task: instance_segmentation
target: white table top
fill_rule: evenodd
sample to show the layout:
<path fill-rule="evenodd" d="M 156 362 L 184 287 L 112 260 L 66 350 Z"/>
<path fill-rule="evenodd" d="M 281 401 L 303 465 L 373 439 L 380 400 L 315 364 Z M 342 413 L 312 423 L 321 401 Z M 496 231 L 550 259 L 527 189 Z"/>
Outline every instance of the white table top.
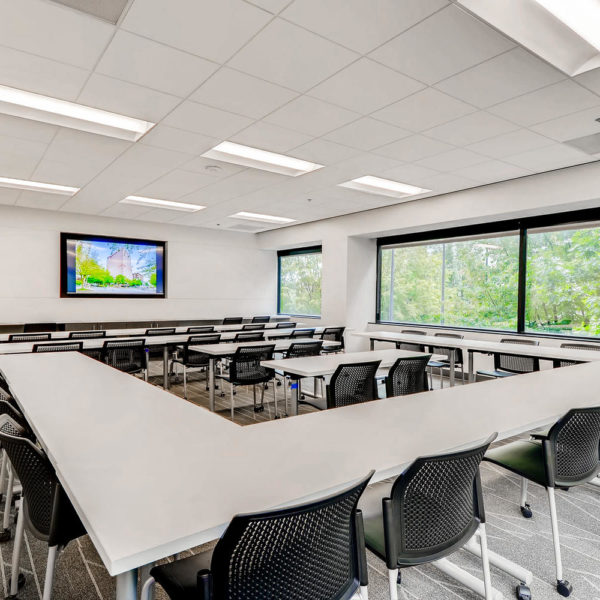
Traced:
<path fill-rule="evenodd" d="M 264 361 L 260 362 L 263 367 L 271 368 L 302 377 L 312 377 L 333 374 L 340 364 L 345 364 L 375 361 L 381 361 L 380 368 L 390 368 L 398 358 L 405 358 L 425 356 L 430 354 L 401 350 L 389 349 L 366 352 L 358 352 L 295 358 Z"/>
<path fill-rule="evenodd" d="M 296 339 L 269 340 L 254 342 L 223 343 L 215 344 L 206 344 L 195 346 L 189 346 L 193 350 L 198 351 L 215 357 L 231 355 L 235 353 L 238 347 L 273 345 L 275 346 L 275 352 L 286 351 L 292 343 L 309 343 L 315 341 L 321 341 L 310 338 L 294 338 Z M 339 343 L 325 340 L 323 343 L 324 348 L 339 346 Z"/>
<path fill-rule="evenodd" d="M 544 359 L 557 359 L 583 362 L 600 360 L 600 351 L 570 349 L 544 345 L 536 346 L 529 345 L 497 342 L 481 340 L 448 338 L 440 336 L 425 336 L 386 331 L 367 331 L 365 332 L 352 332 L 353 335 L 374 340 L 395 342 L 400 341 L 411 343 L 422 344 L 427 346 L 434 345 L 439 347 L 458 348 L 468 351 L 487 353 L 498 353 L 511 354 Z"/>
<path fill-rule="evenodd" d="M 46 450 L 109 572 L 115 575 L 216 538 L 235 513 L 269 509 L 333 492 L 376 468 L 375 481 L 395 475 L 417 456 L 442 452 L 486 437 L 497 430 L 500 438 L 547 425 L 573 406 L 593 406 L 599 404 L 600 363 L 592 363 L 384 400 L 241 427 L 169 393 L 77 353 L 0 355 L 0 370 L 9 383 L 12 392 Z"/>

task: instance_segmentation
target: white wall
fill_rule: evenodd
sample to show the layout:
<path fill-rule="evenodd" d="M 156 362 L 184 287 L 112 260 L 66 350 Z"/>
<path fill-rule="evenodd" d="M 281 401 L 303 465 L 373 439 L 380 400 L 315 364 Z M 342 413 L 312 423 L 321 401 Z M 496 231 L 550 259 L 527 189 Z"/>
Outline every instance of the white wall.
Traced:
<path fill-rule="evenodd" d="M 43 211 L 0 205 L 0 323 L 152 320 L 221 318 L 225 316 L 249 316 L 257 314 L 276 314 L 276 252 L 259 249 L 256 236 L 215 230 Z M 167 241 L 167 299 L 120 299 L 60 298 L 60 257 L 59 240 L 61 231 L 66 232 L 146 238 Z"/>

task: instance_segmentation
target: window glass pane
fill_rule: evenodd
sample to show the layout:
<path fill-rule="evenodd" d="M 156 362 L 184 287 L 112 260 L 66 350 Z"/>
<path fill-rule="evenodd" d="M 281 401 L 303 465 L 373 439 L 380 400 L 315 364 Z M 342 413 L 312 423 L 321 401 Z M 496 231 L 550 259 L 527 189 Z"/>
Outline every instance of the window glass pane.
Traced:
<path fill-rule="evenodd" d="M 285 255 L 279 256 L 279 283 L 280 287 L 279 294 L 280 301 L 279 306 L 279 313 L 286 314 L 319 316 L 321 312 L 321 285 L 322 255 L 319 251 L 301 254 Z"/>
<path fill-rule="evenodd" d="M 571 225 L 568 229 L 528 230 L 527 259 L 527 281 L 525 326 L 527 331 L 552 333 L 561 335 L 600 336 L 600 228 L 596 226 L 578 227 Z"/>
<path fill-rule="evenodd" d="M 507 235 L 436 242 L 420 245 L 383 248 L 381 252 L 380 303 L 380 320 L 493 329 L 515 330 L 517 326 L 518 294 L 518 265 L 519 237 L 515 232 Z"/>

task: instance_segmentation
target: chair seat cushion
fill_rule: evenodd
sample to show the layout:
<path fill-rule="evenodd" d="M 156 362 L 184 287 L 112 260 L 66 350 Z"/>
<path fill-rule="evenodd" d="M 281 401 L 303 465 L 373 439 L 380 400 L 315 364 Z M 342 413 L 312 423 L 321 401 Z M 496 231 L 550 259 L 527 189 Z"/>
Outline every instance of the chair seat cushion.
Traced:
<path fill-rule="evenodd" d="M 182 559 L 155 567 L 150 572 L 151 576 L 160 584 L 167 593 L 171 600 L 201 600 L 201 596 L 197 588 L 197 573 L 202 570 L 209 570 L 212 556 L 212 550 L 210 550 Z"/>
<path fill-rule="evenodd" d="M 519 440 L 505 445 L 488 450 L 485 455 L 484 460 L 501 466 L 514 473 L 534 482 L 544 486 L 548 486 L 548 478 L 546 473 L 544 457 L 542 446 L 539 441 L 529 440 Z"/>
<path fill-rule="evenodd" d="M 510 377 L 516 375 L 516 373 L 512 373 L 504 371 L 494 370 L 478 370 L 476 374 L 481 375 L 498 378 Z"/>
<path fill-rule="evenodd" d="M 373 552 L 385 561 L 385 553 L 384 530 L 382 512 L 382 498 L 390 496 L 393 483 L 386 481 L 368 486 L 361 497 L 359 504 L 359 509 L 361 509 L 363 514 L 365 541 L 367 547 Z"/>

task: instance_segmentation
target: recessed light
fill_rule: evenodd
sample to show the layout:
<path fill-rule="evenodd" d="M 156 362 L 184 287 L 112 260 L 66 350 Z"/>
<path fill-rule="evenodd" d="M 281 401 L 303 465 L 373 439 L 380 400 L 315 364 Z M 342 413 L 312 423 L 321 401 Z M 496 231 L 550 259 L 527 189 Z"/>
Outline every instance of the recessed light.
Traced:
<path fill-rule="evenodd" d="M 297 176 L 314 171 L 323 167 L 322 165 L 287 156 L 226 141 L 216 146 L 202 155 L 203 157 L 215 159 L 225 162 L 277 173 L 290 176 Z"/>
<path fill-rule="evenodd" d="M 53 184 L 0 177 L 0 187 L 6 188 L 49 193 L 54 194 L 71 196 L 78 192 L 80 188 L 66 186 Z"/>
<path fill-rule="evenodd" d="M 398 198 L 404 198 L 432 191 L 431 190 L 422 188 L 399 182 L 385 179 L 373 176 L 364 176 L 353 180 L 339 184 L 339 186 L 369 193 Z"/>
<path fill-rule="evenodd" d="M 254 221 L 264 222 L 277 224 L 281 224 L 295 222 L 295 219 L 270 215 L 261 214 L 257 213 L 247 212 L 242 211 L 229 216 L 233 218 Z"/>
<path fill-rule="evenodd" d="M 197 212 L 207 207 L 204 206 L 173 201 L 135 196 L 129 196 L 120 201 L 120 203 L 146 206 L 188 212 Z"/>
<path fill-rule="evenodd" d="M 82 105 L 17 89 L 4 86 L 0 86 L 0 112 L 5 114 L 61 126 L 131 141 L 136 141 L 153 127 L 153 123 Z"/>

